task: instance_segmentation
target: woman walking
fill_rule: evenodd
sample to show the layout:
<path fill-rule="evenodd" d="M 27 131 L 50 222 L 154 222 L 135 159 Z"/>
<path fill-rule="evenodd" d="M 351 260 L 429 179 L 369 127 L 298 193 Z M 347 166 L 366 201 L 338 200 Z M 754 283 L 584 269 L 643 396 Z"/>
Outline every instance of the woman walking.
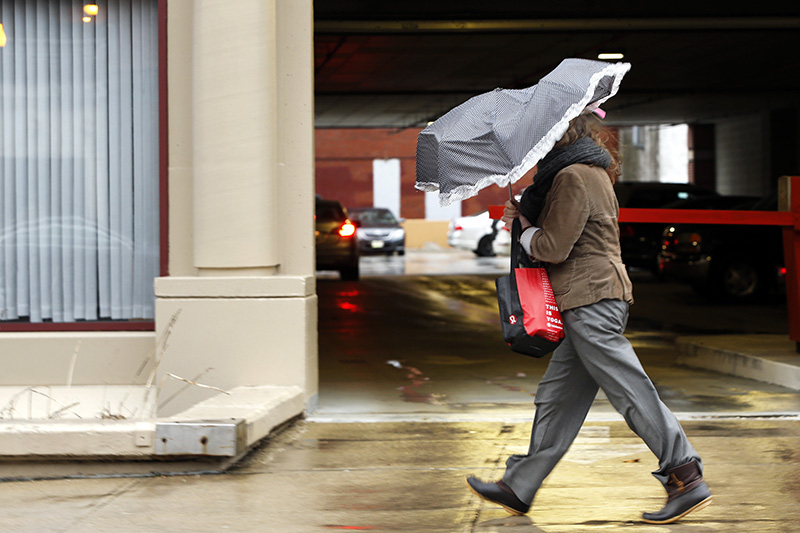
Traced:
<path fill-rule="evenodd" d="M 659 469 L 652 474 L 663 483 L 667 492 L 667 504 L 659 511 L 642 515 L 645 522 L 659 524 L 671 523 L 710 504 L 711 493 L 702 476 L 702 462 L 673 414 L 660 399 L 654 386 L 642 367 L 630 343 L 623 335 L 632 301 L 632 285 L 620 257 L 618 221 L 618 205 L 607 169 L 616 167 L 616 160 L 602 145 L 599 122 L 589 113 L 571 120 L 569 129 L 549 154 L 540 161 L 534 183 L 525 190 L 519 203 L 507 202 L 503 219 L 509 225 L 518 217 L 524 230 L 519 240 L 525 250 L 537 260 L 547 263 L 551 284 L 561 311 L 567 337 L 554 353 L 536 394 L 536 409 L 528 454 L 509 457 L 502 481 L 484 482 L 472 477 L 466 479 L 470 487 L 480 497 L 500 505 L 513 514 L 527 513 L 539 487 L 575 439 L 599 388 L 603 390 L 616 410 L 659 459 Z"/>

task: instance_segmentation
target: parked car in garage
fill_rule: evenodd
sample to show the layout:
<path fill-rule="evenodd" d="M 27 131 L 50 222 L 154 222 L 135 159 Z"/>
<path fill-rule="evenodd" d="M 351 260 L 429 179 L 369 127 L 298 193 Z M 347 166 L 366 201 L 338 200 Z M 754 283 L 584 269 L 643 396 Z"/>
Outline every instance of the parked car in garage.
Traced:
<path fill-rule="evenodd" d="M 677 201 L 714 196 L 720 196 L 716 192 L 686 183 L 630 182 L 617 182 L 614 187 L 620 208 L 662 208 Z M 657 256 L 661 248 L 661 238 L 664 227 L 664 223 L 619 223 L 622 260 L 626 266 L 648 270 L 654 273 L 659 273 Z"/>
<path fill-rule="evenodd" d="M 667 277 L 684 281 L 692 285 L 698 293 L 738 302 L 754 300 L 781 287 L 785 273 L 783 255 L 782 228 L 774 226 L 700 224 L 673 224 L 663 231 L 662 248 L 658 256 L 660 271 Z M 754 203 L 750 203 L 744 208 L 761 211 L 774 211 L 777 207 L 777 194 L 773 193 Z"/>
<path fill-rule="evenodd" d="M 359 251 L 356 234 L 357 230 L 357 224 L 349 219 L 346 210 L 339 201 L 316 198 L 315 214 L 316 270 L 338 270 L 342 280 L 359 280 Z"/>
<path fill-rule="evenodd" d="M 454 218 L 449 222 L 448 233 L 448 244 L 454 247 L 472 251 L 480 257 L 489 257 L 497 255 L 508 255 L 510 251 L 510 232 L 505 227 L 503 221 L 491 219 L 488 211 L 483 211 L 474 215 Z"/>
<path fill-rule="evenodd" d="M 350 219 L 358 223 L 357 237 L 361 254 L 382 254 L 391 255 L 395 252 L 399 255 L 405 255 L 405 231 L 400 222 L 389 209 L 372 207 L 349 208 Z"/>

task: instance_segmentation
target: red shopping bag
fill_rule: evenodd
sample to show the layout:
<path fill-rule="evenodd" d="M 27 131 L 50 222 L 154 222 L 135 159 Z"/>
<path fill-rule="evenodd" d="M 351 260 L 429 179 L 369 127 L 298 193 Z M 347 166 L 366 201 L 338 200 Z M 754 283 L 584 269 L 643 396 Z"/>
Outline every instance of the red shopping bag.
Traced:
<path fill-rule="evenodd" d="M 503 337 L 513 351 L 533 357 L 542 357 L 550 353 L 563 341 L 565 334 L 562 320 L 546 270 L 542 265 L 531 260 L 518 242 L 521 229 L 519 221 L 515 220 L 512 230 L 511 261 L 511 270 L 509 275 L 499 278 L 496 283 Z"/>

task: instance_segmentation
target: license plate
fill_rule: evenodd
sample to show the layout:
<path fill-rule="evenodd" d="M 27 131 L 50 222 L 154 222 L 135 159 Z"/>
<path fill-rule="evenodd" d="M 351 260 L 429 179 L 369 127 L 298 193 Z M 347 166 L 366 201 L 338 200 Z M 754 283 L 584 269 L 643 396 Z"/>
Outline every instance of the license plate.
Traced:
<path fill-rule="evenodd" d="M 384 247 L 385 242 L 378 240 L 373 240 L 375 241 L 371 241 L 371 247 L 374 248 L 380 248 Z"/>

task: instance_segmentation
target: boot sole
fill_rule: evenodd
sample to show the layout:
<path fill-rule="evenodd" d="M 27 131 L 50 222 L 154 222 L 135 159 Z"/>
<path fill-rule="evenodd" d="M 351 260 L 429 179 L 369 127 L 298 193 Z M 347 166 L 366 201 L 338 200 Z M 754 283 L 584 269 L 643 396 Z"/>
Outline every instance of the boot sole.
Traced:
<path fill-rule="evenodd" d="M 467 482 L 466 483 L 471 492 L 480 498 L 486 501 L 500 506 L 509 513 L 516 516 L 523 516 L 525 513 L 515 509 L 509 507 L 501 503 L 487 498 L 478 492 Z"/>
<path fill-rule="evenodd" d="M 707 507 L 711 502 L 713 496 L 709 496 L 708 498 L 704 500 L 687 510 L 683 513 L 677 516 L 664 520 L 659 521 L 646 519 L 642 518 L 643 522 L 651 524 L 668 524 L 673 523 L 684 517 L 692 512 L 701 510 Z"/>

